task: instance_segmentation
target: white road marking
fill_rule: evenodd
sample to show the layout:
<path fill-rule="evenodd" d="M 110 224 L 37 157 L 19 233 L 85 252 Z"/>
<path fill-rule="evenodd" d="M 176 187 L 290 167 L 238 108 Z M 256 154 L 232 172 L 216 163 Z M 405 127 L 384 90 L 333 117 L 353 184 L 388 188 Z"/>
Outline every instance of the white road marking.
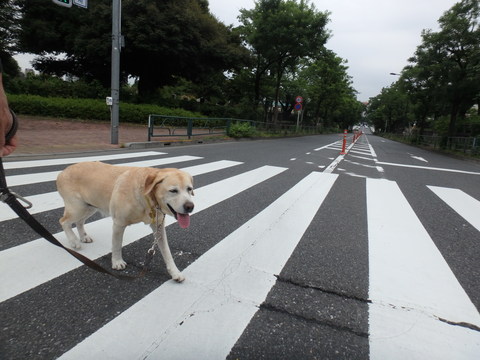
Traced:
<path fill-rule="evenodd" d="M 423 157 L 415 156 L 411 154 L 409 154 L 411 158 L 424 162 L 428 163 L 428 160 L 424 159 Z"/>
<path fill-rule="evenodd" d="M 480 353 L 480 333 L 474 330 L 447 324 L 439 319 L 457 323 L 469 323 L 480 327 L 480 314 L 460 284 L 395 182 L 381 179 L 367 179 L 367 210 L 369 249 L 369 297 L 372 302 L 369 307 L 370 349 L 370 359 L 412 359 L 412 357 L 420 359 L 475 359 Z"/>
<path fill-rule="evenodd" d="M 335 149 L 338 146 L 342 147 L 341 146 L 341 139 L 340 141 L 336 141 L 334 142 L 321 147 L 314 149 L 314 151 L 319 151 L 327 148 L 331 148 L 333 146 Z"/>
<path fill-rule="evenodd" d="M 55 181 L 57 176 L 62 171 L 54 171 L 50 172 L 45 172 L 17 175 L 7 176 L 6 180 L 9 187 L 52 181 Z M 115 165 L 119 166 L 127 166 L 150 167 L 163 165 L 173 163 L 183 162 L 202 159 L 202 157 L 192 156 L 177 156 L 173 157 L 163 158 L 157 159 L 134 162 L 129 162 Z"/>
<path fill-rule="evenodd" d="M 350 157 L 354 158 L 363 159 L 361 160 L 366 160 L 375 161 L 374 158 L 366 157 L 355 155 L 350 154 Z"/>
<path fill-rule="evenodd" d="M 343 154 L 340 155 L 322 172 L 327 173 L 332 173 L 342 160 L 344 159 L 345 155 L 348 154 L 351 149 L 354 145 L 354 143 L 353 143 L 349 145 L 346 150 L 346 154 Z M 337 170 L 344 171 L 344 169 L 343 169 L 339 169 Z M 328 159 L 332 159 L 334 158 L 330 158 Z"/>
<path fill-rule="evenodd" d="M 46 193 L 24 197 L 34 205 L 29 211 L 32 214 L 36 214 L 41 212 L 53 210 L 64 206 L 63 200 L 57 191 Z M 188 172 L 193 176 L 207 173 L 223 169 L 242 164 L 241 162 L 230 161 L 226 160 L 218 161 L 194 166 L 183 168 L 181 169 Z M 10 220 L 19 217 L 9 206 L 2 206 L 0 209 L 0 221 Z"/>
<path fill-rule="evenodd" d="M 8 157 L 4 164 L 4 169 L 13 169 L 28 168 L 59 165 L 64 165 L 87 161 L 106 161 L 111 160 L 153 156 L 163 155 L 167 154 L 163 152 L 149 151 L 147 152 L 124 153 L 118 154 L 102 155 L 98 156 L 76 157 L 68 158 L 48 159 L 40 160 L 18 161 L 8 161 Z"/>
<path fill-rule="evenodd" d="M 81 266 L 81 263 L 62 249 L 53 245 L 42 239 L 38 239 L 21 245 L 1 251 L 0 256 L 0 302 L 10 298 Z M 264 166 L 214 183 L 195 190 L 195 214 L 270 178 L 286 170 L 286 168 L 268 166 Z M 95 259 L 111 252 L 111 227 L 112 222 L 110 218 L 105 218 L 86 224 L 86 229 L 95 241 L 91 244 L 83 244 L 83 248 L 80 252 L 91 259 Z M 141 223 L 127 227 L 123 242 L 124 246 L 134 242 L 143 237 L 151 234 L 151 228 Z M 63 244 L 68 246 L 68 242 L 63 231 L 53 235 Z M 166 217 L 166 226 L 176 221 L 171 217 Z M 192 221 L 194 227 L 194 217 Z"/>
<path fill-rule="evenodd" d="M 311 173 L 264 210 L 204 254 L 184 271 L 187 279 L 182 285 L 170 281 L 165 283 L 62 356 L 61 359 L 98 358 L 107 359 L 225 359 L 275 282 L 275 277 L 282 269 L 327 195 L 338 175 L 318 173 Z"/>
<path fill-rule="evenodd" d="M 479 231 L 480 231 L 480 202 L 471 196 L 462 191 L 458 189 L 448 188 L 433 186 L 427 186 L 431 190 L 461 216 Z"/>
<path fill-rule="evenodd" d="M 461 170 L 453 169 L 442 168 L 432 167 L 414 165 L 383 162 L 382 162 L 378 161 L 377 164 L 400 167 L 412 168 L 428 170 L 440 171 L 467 174 L 476 175 L 480 175 L 480 172 L 474 172 Z"/>
<path fill-rule="evenodd" d="M 370 155 L 370 152 L 368 151 L 362 151 L 354 150 L 350 150 L 349 153 L 353 153 L 361 155 Z"/>

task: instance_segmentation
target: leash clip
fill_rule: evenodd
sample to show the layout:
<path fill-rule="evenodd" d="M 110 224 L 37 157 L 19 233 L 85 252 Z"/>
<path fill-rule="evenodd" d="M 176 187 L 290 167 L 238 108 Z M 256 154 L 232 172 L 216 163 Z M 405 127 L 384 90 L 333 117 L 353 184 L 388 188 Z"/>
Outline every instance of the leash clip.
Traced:
<path fill-rule="evenodd" d="M 0 196 L 0 201 L 6 203 L 10 195 L 12 195 L 16 198 L 23 202 L 26 206 L 24 206 L 25 209 L 29 209 L 33 207 L 33 204 L 25 198 L 22 196 L 14 192 L 10 192 L 4 193 L 1 195 Z"/>

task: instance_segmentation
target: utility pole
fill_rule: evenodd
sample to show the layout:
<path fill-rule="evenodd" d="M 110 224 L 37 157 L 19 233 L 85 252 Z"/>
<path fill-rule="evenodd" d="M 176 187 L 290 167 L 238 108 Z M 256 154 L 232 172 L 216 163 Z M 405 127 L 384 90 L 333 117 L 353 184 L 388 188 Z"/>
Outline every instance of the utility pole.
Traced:
<path fill-rule="evenodd" d="M 112 100 L 111 113 L 111 144 L 118 144 L 119 116 L 119 111 L 120 71 L 120 53 L 122 44 L 121 27 L 121 0 L 112 0 L 112 42 L 111 65 L 111 96 Z"/>

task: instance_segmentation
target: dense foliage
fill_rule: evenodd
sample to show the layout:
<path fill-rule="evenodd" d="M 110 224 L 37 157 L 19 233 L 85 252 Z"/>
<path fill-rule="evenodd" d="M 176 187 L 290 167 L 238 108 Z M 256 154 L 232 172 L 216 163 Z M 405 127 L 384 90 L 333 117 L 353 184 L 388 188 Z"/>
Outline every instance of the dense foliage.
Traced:
<path fill-rule="evenodd" d="M 480 136 L 480 114 L 478 106 L 480 102 L 480 3 L 476 0 L 461 0 L 439 18 L 440 31 L 425 30 L 422 34 L 422 41 L 413 57 L 409 59 L 410 65 L 404 68 L 397 82 L 390 87 L 382 90 L 381 94 L 371 99 L 367 114 L 369 119 L 379 131 L 388 132 L 417 131 L 423 133 L 427 131 L 450 136 L 458 135 L 467 136 Z"/>
<path fill-rule="evenodd" d="M 173 108 L 180 107 L 214 117 L 244 118 L 279 123 L 296 123 L 297 115 L 293 110 L 295 96 L 301 95 L 304 99 L 301 120 L 303 124 L 321 127 L 347 127 L 360 120 L 362 108 L 351 85 L 346 62 L 324 46 L 331 33 L 327 29 L 329 12 L 318 11 L 308 0 L 257 0 L 253 9 L 242 9 L 239 18 L 241 24 L 236 28 L 224 25 L 210 13 L 207 0 L 122 0 L 122 33 L 125 45 L 121 52 L 122 102 L 151 103 Z M 1 29 L 0 40 L 9 38 L 9 47 L 3 51 L 10 56 L 17 51 L 37 54 L 33 67 L 41 74 L 21 79 L 8 79 L 7 90 L 11 93 L 51 96 L 104 99 L 108 94 L 110 82 L 111 32 L 111 0 L 90 1 L 88 9 L 59 7 L 46 0 L 8 0 L 0 9 L 0 13 L 12 20 L 15 26 Z"/>
<path fill-rule="evenodd" d="M 9 95 L 9 104 L 17 112 L 21 114 L 53 117 L 90 120 L 110 121 L 110 108 L 106 105 L 105 100 L 71 98 L 49 97 L 48 98 L 36 95 Z M 178 108 L 173 109 L 149 104 L 138 104 L 120 103 L 120 122 L 146 124 L 150 114 L 160 114 L 168 116 L 201 117 L 201 114 Z"/>

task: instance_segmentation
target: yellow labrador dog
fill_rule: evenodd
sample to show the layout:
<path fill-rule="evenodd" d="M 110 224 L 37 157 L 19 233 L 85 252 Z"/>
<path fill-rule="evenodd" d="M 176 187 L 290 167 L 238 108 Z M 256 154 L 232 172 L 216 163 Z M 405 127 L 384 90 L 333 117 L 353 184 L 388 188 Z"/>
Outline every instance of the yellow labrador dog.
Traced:
<path fill-rule="evenodd" d="M 192 201 L 193 191 L 193 179 L 191 175 L 181 170 L 170 168 L 162 169 L 139 167 L 116 166 L 98 162 L 83 162 L 68 167 L 57 176 L 57 188 L 64 201 L 65 206 L 64 215 L 60 220 L 63 229 L 73 248 L 81 248 L 81 242 L 92 242 L 92 238 L 87 235 L 84 226 L 85 220 L 98 211 L 113 218 L 112 248 L 112 268 L 118 270 L 125 269 L 126 263 L 122 257 L 122 244 L 125 228 L 129 225 L 142 222 L 151 226 L 154 232 L 157 232 L 158 245 L 169 273 L 174 280 L 182 282 L 185 278 L 175 265 L 167 240 L 163 214 L 160 218 L 161 224 L 157 224 L 156 217 L 157 212 L 174 216 L 182 228 L 187 228 L 190 223 L 189 214 L 193 211 L 194 205 Z M 79 234 L 79 239 L 72 230 L 72 223 L 75 223 Z"/>

